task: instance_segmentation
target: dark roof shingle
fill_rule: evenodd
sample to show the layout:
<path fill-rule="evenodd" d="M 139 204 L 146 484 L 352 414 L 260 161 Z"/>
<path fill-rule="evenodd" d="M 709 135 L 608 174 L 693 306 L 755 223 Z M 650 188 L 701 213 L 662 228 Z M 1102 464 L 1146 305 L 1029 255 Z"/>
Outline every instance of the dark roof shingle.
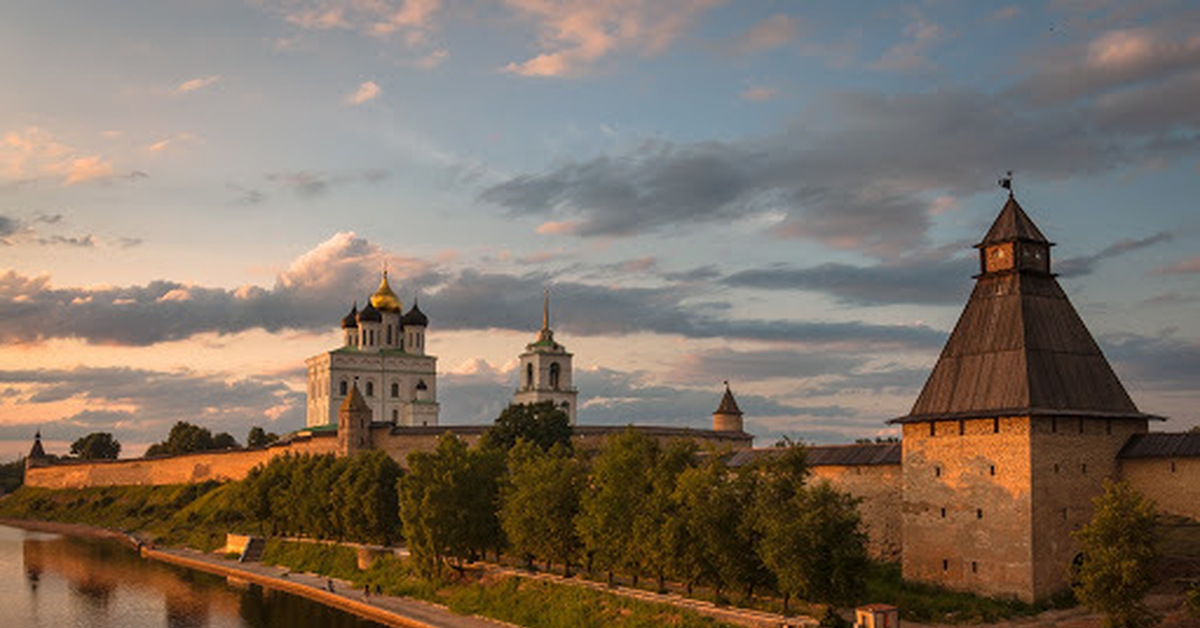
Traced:
<path fill-rule="evenodd" d="M 1155 458 L 1200 457 L 1200 432 L 1186 432 L 1184 433 L 1151 433 L 1139 434 L 1132 436 L 1119 453 L 1117 458 L 1126 459 Z"/>

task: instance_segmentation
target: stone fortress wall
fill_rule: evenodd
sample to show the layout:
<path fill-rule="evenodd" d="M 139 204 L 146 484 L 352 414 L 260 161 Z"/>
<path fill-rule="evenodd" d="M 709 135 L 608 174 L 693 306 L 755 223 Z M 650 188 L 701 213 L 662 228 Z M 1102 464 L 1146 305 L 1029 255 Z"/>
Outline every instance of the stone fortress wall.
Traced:
<path fill-rule="evenodd" d="M 900 561 L 902 544 L 901 529 L 902 494 L 901 464 L 849 465 L 835 465 L 813 464 L 811 468 L 813 481 L 828 481 L 835 488 L 862 500 L 858 507 L 867 537 L 868 552 L 875 559 L 890 562 Z"/>
<path fill-rule="evenodd" d="M 336 454 L 339 447 L 334 430 L 314 430 L 264 448 L 194 453 L 176 456 L 83 462 L 34 463 L 26 469 L 25 485 L 53 489 L 96 487 L 116 485 L 162 485 L 242 479 L 255 467 L 284 454 Z M 488 426 L 472 425 L 401 427 L 377 423 L 370 427 L 370 448 L 382 450 L 402 465 L 406 465 L 408 456 L 413 452 L 434 450 L 443 434 L 450 433 L 472 446 L 479 441 Z M 671 439 L 686 438 L 721 449 L 745 449 L 751 447 L 752 437 L 742 432 L 734 433 L 698 429 L 632 426 L 636 430 L 665 443 Z M 625 430 L 626 426 L 576 426 L 574 437 L 575 446 L 582 449 L 598 449 L 610 435 Z"/>
<path fill-rule="evenodd" d="M 1159 512 L 1165 514 L 1179 516 L 1200 522 L 1200 457 L 1164 457 L 1162 458 L 1122 459 L 1119 471 L 1120 477 L 1147 498 L 1154 501 Z"/>
<path fill-rule="evenodd" d="M 119 485 L 165 485 L 242 479 L 256 466 L 264 464 L 274 457 L 290 453 L 294 455 L 334 453 L 337 439 L 330 433 L 326 435 L 296 438 L 286 443 L 253 449 L 204 452 L 165 457 L 122 459 L 107 461 L 75 462 L 61 462 L 53 464 L 33 464 L 25 470 L 25 485 L 34 487 L 56 489 L 97 487 Z"/>

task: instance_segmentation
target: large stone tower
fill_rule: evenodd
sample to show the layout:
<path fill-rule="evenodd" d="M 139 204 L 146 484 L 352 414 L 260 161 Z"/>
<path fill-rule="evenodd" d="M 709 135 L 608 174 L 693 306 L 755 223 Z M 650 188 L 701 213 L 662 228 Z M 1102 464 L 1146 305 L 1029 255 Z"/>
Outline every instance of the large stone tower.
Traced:
<path fill-rule="evenodd" d="M 550 400 L 567 414 L 571 425 L 575 425 L 578 392 L 572 383 L 572 354 L 568 353 L 564 346 L 555 341 L 550 325 L 548 290 L 544 293 L 543 306 L 543 324 L 536 341 L 527 345 L 525 352 L 520 355 L 520 382 L 513 398 L 513 404 L 529 404 Z"/>
<path fill-rule="evenodd" d="M 1049 243 L 1011 194 L 978 248 L 981 270 L 972 294 L 910 414 L 892 421 L 903 425 L 903 577 L 990 595 L 1012 595 L 1027 601 L 1045 598 L 1068 586 L 1068 568 L 1077 552 L 1068 533 L 1091 518 L 1090 499 L 1100 493 L 1103 479 L 1115 475 L 1118 451 L 1132 434 L 1146 432 L 1149 416 L 1138 411 L 1051 271 Z"/>

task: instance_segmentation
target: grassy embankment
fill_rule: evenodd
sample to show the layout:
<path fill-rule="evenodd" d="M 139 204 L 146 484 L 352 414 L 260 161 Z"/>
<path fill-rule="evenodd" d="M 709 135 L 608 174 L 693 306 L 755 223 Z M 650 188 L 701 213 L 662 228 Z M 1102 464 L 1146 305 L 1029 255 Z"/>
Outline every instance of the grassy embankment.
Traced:
<path fill-rule="evenodd" d="M 298 571 L 319 573 L 373 586 L 377 584 L 389 592 L 444 604 L 460 612 L 479 614 L 529 626 L 590 625 L 584 617 L 617 615 L 595 625 L 641 626 L 645 620 L 672 625 L 717 625 L 692 613 L 683 624 L 675 607 L 651 604 L 581 588 L 520 578 L 474 579 L 469 581 L 437 584 L 415 577 L 401 561 L 386 557 L 365 573 L 357 569 L 353 550 L 344 547 L 271 542 L 265 559 Z M 67 490 L 50 490 L 25 487 L 0 501 L 0 516 L 86 524 L 138 533 L 162 545 L 184 546 L 211 552 L 223 546 L 225 532 L 259 533 L 258 522 L 249 521 L 233 506 L 235 484 L 205 484 L 144 487 L 131 486 Z M 892 603 L 901 608 L 903 619 L 921 622 L 973 623 L 1036 614 L 1050 605 L 1028 605 L 1012 599 L 986 598 L 903 581 L 897 565 L 874 565 L 868 580 L 864 601 Z M 776 612 L 780 610 L 778 600 L 757 598 L 754 608 Z M 557 616 L 576 619 L 557 624 Z M 1070 600 L 1057 600 L 1058 604 L 1069 604 Z M 619 615 L 624 623 L 614 623 Z"/>

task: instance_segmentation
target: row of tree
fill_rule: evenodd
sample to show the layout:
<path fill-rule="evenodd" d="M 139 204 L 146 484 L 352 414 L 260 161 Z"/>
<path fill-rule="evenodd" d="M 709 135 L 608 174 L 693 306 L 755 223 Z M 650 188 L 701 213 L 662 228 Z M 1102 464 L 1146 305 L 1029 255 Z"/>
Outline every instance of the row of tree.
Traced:
<path fill-rule="evenodd" d="M 257 526 L 262 534 L 297 536 L 335 540 L 347 540 L 388 544 L 400 538 L 400 519 L 398 509 L 397 482 L 402 473 L 400 466 L 384 452 L 375 450 L 361 453 L 351 457 L 337 457 L 333 455 L 286 455 L 276 457 L 254 469 L 238 483 L 234 497 L 245 520 Z"/>
<path fill-rule="evenodd" d="M 489 439 L 473 449 L 449 434 L 443 437 L 435 451 L 413 453 L 409 458 L 409 472 L 400 479 L 400 513 L 409 547 L 420 571 L 435 578 L 444 566 L 461 569 L 463 562 L 504 549 L 532 566 L 534 560 L 595 571 L 657 578 L 660 589 L 668 578 L 691 587 L 701 584 L 723 591 L 738 589 L 749 596 L 764 588 L 813 601 L 848 602 L 860 592 L 868 563 L 856 500 L 824 483 L 810 484 L 803 446 L 794 445 L 742 467 L 729 467 L 724 456 L 698 452 L 694 444 L 682 441 L 667 445 L 630 429 L 612 437 L 596 456 L 575 455 L 561 442 L 545 447 L 518 437 L 507 452 Z"/>
<path fill-rule="evenodd" d="M 212 433 L 209 429 L 180 420 L 173 427 L 164 441 L 151 445 L 146 452 L 146 456 L 176 455 L 197 452 L 240 448 L 239 444 L 233 436 L 226 432 Z M 94 432 L 78 439 L 71 444 L 70 453 L 72 457 L 82 460 L 117 459 L 123 446 L 110 432 Z M 249 430 L 246 441 L 249 448 L 265 447 L 279 439 L 277 434 L 267 432 L 259 426 L 254 426 Z"/>

